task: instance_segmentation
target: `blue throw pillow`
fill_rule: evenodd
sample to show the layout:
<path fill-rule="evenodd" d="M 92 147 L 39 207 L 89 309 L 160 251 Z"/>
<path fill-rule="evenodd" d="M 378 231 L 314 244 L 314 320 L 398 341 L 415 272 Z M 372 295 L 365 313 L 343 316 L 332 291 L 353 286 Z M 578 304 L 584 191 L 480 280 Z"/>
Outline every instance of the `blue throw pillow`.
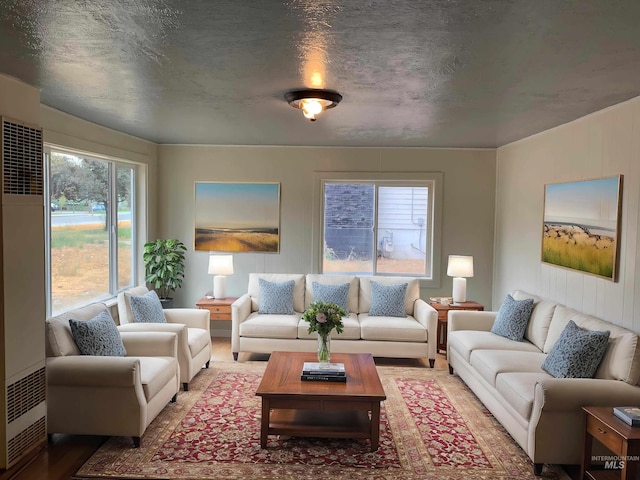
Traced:
<path fill-rule="evenodd" d="M 542 369 L 557 378 L 593 378 L 608 346 L 610 331 L 591 331 L 583 329 L 576 325 L 574 321 L 570 320 L 542 364 Z"/>
<path fill-rule="evenodd" d="M 515 341 L 522 341 L 533 309 L 533 299 L 515 300 L 509 293 L 500 308 L 491 329 L 492 333 L 502 336 Z"/>
<path fill-rule="evenodd" d="M 405 304 L 405 299 L 408 283 L 390 285 L 386 285 L 371 281 L 371 307 L 369 312 L 369 316 L 379 316 L 406 317 Z"/>
<path fill-rule="evenodd" d="M 134 323 L 166 323 L 166 320 L 160 300 L 156 292 L 153 290 L 141 296 L 131 296 L 129 299 Z"/>
<path fill-rule="evenodd" d="M 327 303 L 332 303 L 337 305 L 347 312 L 349 311 L 348 306 L 348 297 L 350 284 L 348 283 L 333 285 L 323 284 L 316 282 L 312 282 L 313 294 L 314 300 L 321 301 Z"/>
<path fill-rule="evenodd" d="M 83 321 L 71 319 L 69 320 L 72 336 L 80 351 L 84 355 L 109 356 L 126 356 L 126 351 L 119 332 L 109 312 L 103 311 L 93 318 L 87 321 Z"/>
<path fill-rule="evenodd" d="M 259 279 L 259 314 L 294 314 L 293 303 L 293 293 L 295 282 L 293 280 L 282 282 L 270 282 L 263 279 Z"/>

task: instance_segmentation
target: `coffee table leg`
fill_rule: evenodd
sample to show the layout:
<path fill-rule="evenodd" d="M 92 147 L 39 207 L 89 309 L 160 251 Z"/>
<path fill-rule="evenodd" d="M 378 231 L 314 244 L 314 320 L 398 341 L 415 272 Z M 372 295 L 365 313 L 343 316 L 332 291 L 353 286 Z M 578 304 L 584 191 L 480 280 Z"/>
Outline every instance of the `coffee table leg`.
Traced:
<path fill-rule="evenodd" d="M 261 448 L 266 448 L 267 446 L 268 433 L 270 421 L 270 403 L 267 398 L 263 397 L 262 400 L 261 430 Z"/>
<path fill-rule="evenodd" d="M 370 436 L 371 452 L 376 451 L 379 447 L 379 438 L 380 416 L 380 403 L 375 401 L 372 405 L 371 416 Z"/>

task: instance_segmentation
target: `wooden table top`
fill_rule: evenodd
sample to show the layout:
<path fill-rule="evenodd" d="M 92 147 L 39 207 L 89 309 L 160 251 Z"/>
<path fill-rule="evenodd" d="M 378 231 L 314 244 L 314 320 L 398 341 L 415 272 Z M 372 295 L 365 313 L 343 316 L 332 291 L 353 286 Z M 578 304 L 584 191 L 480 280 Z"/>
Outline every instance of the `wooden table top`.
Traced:
<path fill-rule="evenodd" d="M 331 363 L 344 363 L 347 377 L 347 382 L 302 381 L 300 378 L 304 362 L 317 362 L 317 353 L 289 352 L 272 352 L 261 382 L 256 392 L 256 396 L 281 397 L 296 396 L 310 398 L 332 398 L 339 397 L 345 400 L 354 399 L 361 399 L 381 401 L 387 399 L 379 377 L 373 358 L 370 354 L 347 354 L 331 353 Z"/>
<path fill-rule="evenodd" d="M 602 407 L 602 406 L 587 406 L 582 407 L 583 411 L 591 415 L 606 425 L 612 430 L 622 437 L 628 440 L 640 440 L 640 427 L 633 427 L 616 417 L 613 413 L 613 406 Z"/>

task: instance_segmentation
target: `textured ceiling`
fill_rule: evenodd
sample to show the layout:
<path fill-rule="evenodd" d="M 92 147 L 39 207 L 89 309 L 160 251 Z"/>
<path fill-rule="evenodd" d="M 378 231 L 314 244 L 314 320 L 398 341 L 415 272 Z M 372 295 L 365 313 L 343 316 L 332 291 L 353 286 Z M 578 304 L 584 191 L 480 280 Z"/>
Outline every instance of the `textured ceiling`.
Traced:
<path fill-rule="evenodd" d="M 268 145 L 497 147 L 640 95 L 640 0 L 309 0 L 1 0 L 0 5 L 0 71 L 40 88 L 42 103 L 71 114 L 158 143 Z M 340 105 L 311 123 L 284 101 L 283 94 L 290 89 L 316 86 L 336 90 L 345 97 Z"/>

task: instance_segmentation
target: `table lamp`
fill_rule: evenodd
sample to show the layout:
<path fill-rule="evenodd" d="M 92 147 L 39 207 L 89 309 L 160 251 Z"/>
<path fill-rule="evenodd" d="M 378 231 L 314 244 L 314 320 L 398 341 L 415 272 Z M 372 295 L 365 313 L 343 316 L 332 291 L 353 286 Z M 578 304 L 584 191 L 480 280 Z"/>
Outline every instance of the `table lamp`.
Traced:
<path fill-rule="evenodd" d="M 233 268 L 233 255 L 210 255 L 208 269 L 208 273 L 214 275 L 213 282 L 213 298 L 226 298 L 226 275 L 231 275 L 234 273 Z"/>
<path fill-rule="evenodd" d="M 448 264 L 447 275 L 453 277 L 453 290 L 452 294 L 453 298 L 453 303 L 457 304 L 462 302 L 466 302 L 466 277 L 473 277 L 473 256 L 449 255 L 448 260 Z"/>

